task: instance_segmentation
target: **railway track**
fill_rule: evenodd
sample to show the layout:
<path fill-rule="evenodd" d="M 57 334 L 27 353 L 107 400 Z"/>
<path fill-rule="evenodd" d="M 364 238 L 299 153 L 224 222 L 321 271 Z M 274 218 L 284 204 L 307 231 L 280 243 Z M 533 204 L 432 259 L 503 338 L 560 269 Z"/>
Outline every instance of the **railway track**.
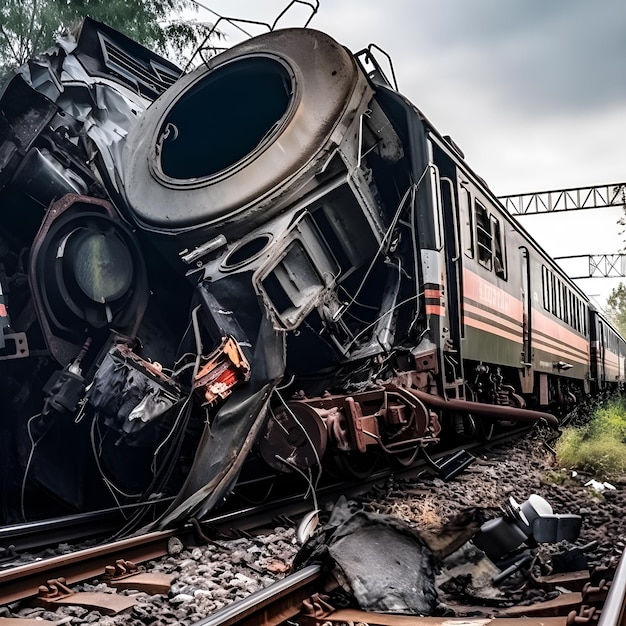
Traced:
<path fill-rule="evenodd" d="M 368 613 L 353 609 L 333 610 L 319 595 L 325 584 L 325 577 L 320 566 L 311 565 L 287 576 L 271 586 L 219 610 L 197 622 L 192 626 L 274 626 L 285 623 L 301 625 L 358 623 L 385 626 L 444 626 L 466 626 L 469 621 L 465 618 L 415 617 Z M 626 551 L 620 559 L 612 579 L 595 586 L 590 583 L 582 590 L 580 606 L 569 611 L 567 615 L 556 615 L 554 606 L 543 609 L 537 605 L 527 607 L 529 616 L 523 616 L 524 609 L 519 606 L 520 617 L 511 622 L 511 617 L 495 617 L 490 620 L 493 626 L 511 626 L 516 623 L 522 626 L 580 626 L 584 624 L 596 624 L 600 626 L 624 626 L 626 613 Z M 154 542 L 154 537 L 145 546 Z"/>
<path fill-rule="evenodd" d="M 202 533 L 211 534 L 215 526 L 221 530 L 266 525 L 271 518 L 298 508 L 303 511 L 310 507 L 300 499 L 283 499 L 277 507 L 251 507 L 238 513 L 223 513 L 212 518 L 211 525 L 190 524 L 183 529 L 135 537 L 57 557 L 0 571 L 0 605 L 37 594 L 41 583 L 48 580 L 62 578 L 68 587 L 77 581 L 95 577 L 101 580 L 105 567 L 120 559 L 139 563 L 155 559 L 167 553 L 169 540 L 175 535 L 186 543 L 202 542 L 207 540 Z M 292 624 L 314 624 L 317 616 L 299 614 L 302 600 L 326 588 L 318 569 L 306 568 L 295 577 L 287 576 L 277 585 L 272 585 L 262 592 L 250 594 L 245 601 L 233 603 L 222 609 L 203 612 L 201 621 L 184 621 L 185 626 L 193 624 L 278 624 L 289 617 Z M 570 606 L 570 612 L 575 613 L 568 623 L 563 616 L 560 623 L 573 626 L 597 622 L 597 616 L 623 612 L 621 606 L 616 608 L 624 596 L 626 567 L 623 556 L 612 583 L 593 584 L 602 588 L 594 590 L 593 605 L 586 606 L 582 598 L 575 610 Z M 233 560 L 237 551 L 245 540 L 242 538 L 231 543 L 223 539 L 207 541 L 216 545 L 225 561 Z M 337 613 L 323 618 L 330 623 L 344 618 L 374 624 L 388 624 L 380 618 L 370 619 L 360 614 Z M 475 476 L 482 476 L 480 463 L 458 481 L 453 481 L 449 484 L 465 485 Z M 171 604 L 175 595 L 188 593 L 178 585 L 161 604 Z M 208 551 L 196 558 L 199 564 L 212 561 L 217 553 Z M 543 615 L 534 615 L 518 622 L 547 624 Z M 613 589 L 600 611 L 598 598 L 609 589 Z M 422 625 L 436 626 L 438 618 L 428 618 Z M 494 469 L 498 464 L 485 459 L 487 469 Z M 370 483 L 379 483 L 385 476 L 372 476 Z M 78 590 L 95 588 L 89 584 L 77 585 Z M 537 432 L 528 440 L 537 447 Z M 604 626 L 612 626 L 606 616 Z M 501 449 L 495 455 L 509 454 Z M 180 558 L 189 559 L 189 551 Z M 503 442 L 495 439 L 490 444 Z M 403 474 L 416 473 L 414 469 Z M 354 489 L 364 489 L 363 484 Z M 388 487 L 378 492 L 388 491 Z"/>
<path fill-rule="evenodd" d="M 475 621 L 467 618 L 401 616 L 386 614 L 375 614 L 353 609 L 334 610 L 319 594 L 323 584 L 324 576 L 319 566 L 312 565 L 286 577 L 279 582 L 239 602 L 234 603 L 197 622 L 192 626 L 275 626 L 282 624 L 309 626 L 331 626 L 335 624 L 358 624 L 373 626 L 464 626 L 489 623 L 493 626 L 580 626 L 587 624 L 602 626 L 623 626 L 626 622 L 626 550 L 622 555 L 612 580 L 604 580 L 597 587 L 589 583 L 583 588 L 579 605 L 563 616 L 565 603 L 561 604 L 560 610 L 554 606 L 544 607 L 538 605 L 526 607 L 529 615 L 524 615 L 524 607 L 518 607 L 521 617 L 514 618 L 505 616 Z"/>
<path fill-rule="evenodd" d="M 35 562 L 20 564 L 5 563 L 5 568 L 0 571 L 0 605 L 37 595 L 40 585 L 49 580 L 63 579 L 70 584 L 100 576 L 106 567 L 120 560 L 141 563 L 167 555 L 167 541 L 175 535 L 186 542 L 206 540 L 202 528 L 225 533 L 243 531 L 262 526 L 281 516 L 302 516 L 310 510 L 310 503 L 300 493 L 255 506 L 241 508 L 212 515 L 200 524 L 196 522 L 174 530 L 149 533 L 116 541 L 109 541 L 65 554 L 44 558 L 38 557 Z M 84 539 L 90 532 L 95 536 L 101 536 L 117 518 L 108 517 L 113 511 L 106 511 L 8 527 L 0 530 L 0 541 L 16 541 L 21 548 L 49 546 L 56 541 L 66 542 L 78 537 Z M 456 454 L 461 447 L 435 454 L 427 461 L 421 458 L 410 467 L 393 471 L 388 468 L 376 472 L 357 484 L 330 484 L 318 491 L 319 502 L 333 502 L 341 495 L 352 497 L 382 483 L 393 474 L 399 478 L 414 474 Z M 496 435 L 487 442 L 470 442 L 463 448 L 475 451 L 510 441 L 527 432 L 528 427 Z"/>

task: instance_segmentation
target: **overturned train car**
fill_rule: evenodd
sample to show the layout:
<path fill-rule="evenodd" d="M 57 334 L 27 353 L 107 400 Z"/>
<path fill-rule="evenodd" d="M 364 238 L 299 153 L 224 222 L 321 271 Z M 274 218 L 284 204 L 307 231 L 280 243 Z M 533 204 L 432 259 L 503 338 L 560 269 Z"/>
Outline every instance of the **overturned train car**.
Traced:
<path fill-rule="evenodd" d="M 188 74 L 104 25 L 86 19 L 79 32 L 18 70 L 4 86 L 0 100 L 0 252 L 2 289 L 0 351 L 2 519 L 4 523 L 98 509 L 162 502 L 157 526 L 204 514 L 229 495 L 247 457 L 273 471 L 313 475 L 331 458 L 356 476 L 380 455 L 405 465 L 447 433 L 488 436 L 497 420 L 558 422 L 546 409 L 566 406 L 591 385 L 587 299 L 508 215 L 450 140 L 441 136 L 412 104 L 389 85 L 368 51 L 355 56 L 324 33 L 302 28 L 271 32 L 234 47 Z"/>

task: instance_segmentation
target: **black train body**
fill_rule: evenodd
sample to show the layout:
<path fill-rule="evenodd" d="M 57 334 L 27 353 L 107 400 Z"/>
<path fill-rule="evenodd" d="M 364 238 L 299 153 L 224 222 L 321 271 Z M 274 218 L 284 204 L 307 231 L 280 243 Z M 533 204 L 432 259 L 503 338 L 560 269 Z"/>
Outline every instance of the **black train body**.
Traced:
<path fill-rule="evenodd" d="M 354 477 L 362 476 L 381 457 L 405 465 L 446 436 L 489 436 L 498 421 L 558 420 L 544 411 L 561 412 L 588 391 L 623 383 L 625 343 L 579 290 L 509 215 L 467 163 L 459 149 L 388 83 L 369 51 L 354 55 L 322 32 L 306 29 L 279 30 L 252 39 L 217 56 L 188 74 L 102 24 L 86 20 L 77 34 L 18 70 L 4 86 L 0 102 L 0 256 L 1 260 L 0 349 L 2 517 L 3 523 L 123 506 L 140 511 L 156 507 L 158 527 L 207 513 L 231 493 L 247 458 L 248 475 L 293 473 L 312 476 L 329 463 Z"/>

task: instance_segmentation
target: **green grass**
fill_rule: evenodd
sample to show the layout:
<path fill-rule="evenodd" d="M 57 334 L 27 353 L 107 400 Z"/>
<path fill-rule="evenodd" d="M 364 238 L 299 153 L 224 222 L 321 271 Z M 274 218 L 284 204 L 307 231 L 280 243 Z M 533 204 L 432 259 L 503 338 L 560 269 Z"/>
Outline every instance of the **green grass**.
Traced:
<path fill-rule="evenodd" d="M 591 474 L 596 478 L 607 480 L 615 478 L 626 473 L 626 400 L 620 398 L 609 400 L 596 406 L 586 423 L 565 429 L 556 446 L 557 460 L 560 466 L 579 470 Z"/>

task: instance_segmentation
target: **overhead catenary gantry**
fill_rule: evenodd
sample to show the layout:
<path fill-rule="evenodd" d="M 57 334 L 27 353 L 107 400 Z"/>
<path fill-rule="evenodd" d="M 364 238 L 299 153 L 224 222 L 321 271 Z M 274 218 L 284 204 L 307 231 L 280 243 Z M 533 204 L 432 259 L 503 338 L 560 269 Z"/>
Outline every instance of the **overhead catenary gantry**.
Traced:
<path fill-rule="evenodd" d="M 586 266 L 585 273 L 578 275 L 572 275 L 575 271 L 567 272 L 570 277 L 575 280 L 579 279 L 594 278 L 626 278 L 626 254 L 598 254 L 596 255 L 574 255 L 554 257 L 555 261 L 571 261 L 575 262 L 581 260 Z M 559 263 L 565 270 L 566 268 L 563 263 Z"/>
<path fill-rule="evenodd" d="M 577 211 L 591 209 L 623 208 L 626 212 L 626 182 L 600 185 L 543 191 L 514 195 L 499 196 L 499 199 L 510 214 L 515 217 L 521 217 L 567 211 Z M 572 279 L 600 278 L 626 278 L 626 255 L 619 253 L 607 254 L 580 254 L 554 257 Z"/>
<path fill-rule="evenodd" d="M 597 208 L 617 207 L 626 205 L 626 182 L 584 187 L 536 192 L 514 195 L 501 196 L 499 199 L 511 215 L 527 215 L 569 210 L 579 210 Z"/>

